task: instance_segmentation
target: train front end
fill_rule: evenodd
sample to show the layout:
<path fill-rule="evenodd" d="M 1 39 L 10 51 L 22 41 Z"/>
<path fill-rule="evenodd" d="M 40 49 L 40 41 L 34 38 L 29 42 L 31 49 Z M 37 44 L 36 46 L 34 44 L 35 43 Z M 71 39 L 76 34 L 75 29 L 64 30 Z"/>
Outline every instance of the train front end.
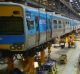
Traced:
<path fill-rule="evenodd" d="M 0 50 L 4 50 L 19 51 L 23 51 L 24 47 L 24 38 L 25 40 L 24 35 L 24 25 L 23 16 L 24 18 L 23 8 L 20 6 L 15 4 L 11 4 L 7 3 L 8 4 L 2 3 L 0 3 Z"/>

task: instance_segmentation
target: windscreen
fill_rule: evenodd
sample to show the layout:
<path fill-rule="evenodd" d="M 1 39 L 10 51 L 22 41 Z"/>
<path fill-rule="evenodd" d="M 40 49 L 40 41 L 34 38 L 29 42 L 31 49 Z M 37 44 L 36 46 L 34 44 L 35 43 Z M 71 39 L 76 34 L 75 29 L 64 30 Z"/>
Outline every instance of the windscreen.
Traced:
<path fill-rule="evenodd" d="M 23 11 L 21 7 L 20 6 L 12 5 L 0 5 L 0 35 L 19 35 L 23 34 L 24 30 L 23 19 Z"/>
<path fill-rule="evenodd" d="M 1 18 L 0 16 L 0 35 L 14 35 L 23 34 L 23 19 L 20 17 L 6 17 L 2 16 Z"/>

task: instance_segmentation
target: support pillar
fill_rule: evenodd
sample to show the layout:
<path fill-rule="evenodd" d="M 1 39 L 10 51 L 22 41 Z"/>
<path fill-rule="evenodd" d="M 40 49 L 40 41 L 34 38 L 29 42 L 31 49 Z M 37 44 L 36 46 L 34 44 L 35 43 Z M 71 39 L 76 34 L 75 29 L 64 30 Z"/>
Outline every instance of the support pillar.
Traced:
<path fill-rule="evenodd" d="M 14 68 L 14 64 L 13 57 L 9 57 L 7 58 L 8 60 L 7 65 L 8 63 L 7 69 L 10 74 L 12 72 Z"/>
<path fill-rule="evenodd" d="M 45 62 L 45 51 L 43 50 L 39 53 L 41 53 L 40 58 L 41 65 L 43 65 Z"/>
<path fill-rule="evenodd" d="M 33 57 L 29 57 L 25 58 L 24 65 L 24 70 L 25 74 L 35 74 L 34 61 L 34 55 Z"/>

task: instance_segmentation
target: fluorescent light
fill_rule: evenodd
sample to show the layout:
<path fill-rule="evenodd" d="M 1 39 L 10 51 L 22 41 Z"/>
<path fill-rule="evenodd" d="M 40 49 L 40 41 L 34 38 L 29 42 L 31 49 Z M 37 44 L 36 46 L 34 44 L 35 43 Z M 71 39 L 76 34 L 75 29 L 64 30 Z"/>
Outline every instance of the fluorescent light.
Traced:
<path fill-rule="evenodd" d="M 78 13 L 79 14 L 80 16 L 80 13 Z"/>
<path fill-rule="evenodd" d="M 73 0 L 70 0 L 70 2 L 73 2 Z"/>
<path fill-rule="evenodd" d="M 78 6 L 79 8 L 79 5 Z"/>
<path fill-rule="evenodd" d="M 34 68 L 40 67 L 39 66 L 38 62 L 34 62 Z"/>
<path fill-rule="evenodd" d="M 77 5 L 78 7 L 78 2 Z"/>

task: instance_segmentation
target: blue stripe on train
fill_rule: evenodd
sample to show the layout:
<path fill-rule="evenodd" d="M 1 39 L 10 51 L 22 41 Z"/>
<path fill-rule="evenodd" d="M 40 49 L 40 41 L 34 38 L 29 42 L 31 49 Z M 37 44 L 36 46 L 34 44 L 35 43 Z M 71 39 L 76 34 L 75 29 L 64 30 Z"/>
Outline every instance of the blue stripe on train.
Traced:
<path fill-rule="evenodd" d="M 25 38 L 24 39 L 24 35 L 0 35 L 0 44 L 11 44 L 20 42 L 24 42 Z"/>

